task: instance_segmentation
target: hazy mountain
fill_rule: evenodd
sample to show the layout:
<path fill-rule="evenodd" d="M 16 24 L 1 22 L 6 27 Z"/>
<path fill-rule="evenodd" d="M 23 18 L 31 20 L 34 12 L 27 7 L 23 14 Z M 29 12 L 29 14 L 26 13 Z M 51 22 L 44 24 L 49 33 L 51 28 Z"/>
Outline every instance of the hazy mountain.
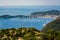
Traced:
<path fill-rule="evenodd" d="M 35 17 L 34 18 L 43 16 L 47 15 L 51 15 L 53 18 L 53 15 L 60 15 L 60 11 L 56 10 L 51 10 L 49 11 L 38 12 L 35 12 L 31 14 L 31 17 Z"/>
<path fill-rule="evenodd" d="M 48 17 L 49 15 L 50 17 L 55 17 L 55 16 L 57 17 L 57 16 L 60 16 L 60 11 L 57 10 L 51 10 L 51 11 L 35 12 L 30 14 L 32 14 L 27 16 L 26 15 L 16 15 L 16 16 L 11 16 L 11 15 L 1 15 L 0 18 L 17 18 L 18 17 L 18 18 L 31 18 L 34 17 L 34 18 L 38 18 L 38 17 Z M 57 15 L 57 16 L 56 15 Z"/>
<path fill-rule="evenodd" d="M 21 15 L 12 16 L 8 15 L 1 15 L 0 18 L 8 18 L 6 19 L 13 18 L 29 18 L 29 16 Z"/>

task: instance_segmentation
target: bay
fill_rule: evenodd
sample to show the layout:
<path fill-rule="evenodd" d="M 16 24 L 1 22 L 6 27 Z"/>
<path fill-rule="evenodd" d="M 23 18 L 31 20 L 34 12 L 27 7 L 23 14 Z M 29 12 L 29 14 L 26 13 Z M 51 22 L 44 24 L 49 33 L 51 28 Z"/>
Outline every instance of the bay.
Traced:
<path fill-rule="evenodd" d="M 55 19 L 51 18 L 12 18 L 10 19 L 0 19 L 0 29 L 4 29 L 15 28 L 25 27 L 28 28 L 32 27 L 37 29 L 40 30 L 47 24 Z"/>

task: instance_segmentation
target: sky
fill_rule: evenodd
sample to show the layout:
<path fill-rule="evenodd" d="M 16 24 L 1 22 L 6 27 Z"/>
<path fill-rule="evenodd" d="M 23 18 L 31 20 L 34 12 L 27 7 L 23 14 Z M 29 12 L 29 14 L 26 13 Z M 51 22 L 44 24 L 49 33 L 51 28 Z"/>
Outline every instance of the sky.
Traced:
<path fill-rule="evenodd" d="M 0 0 L 0 15 L 6 15 L 4 14 L 15 15 L 21 15 L 19 14 L 24 15 L 28 15 L 34 12 L 39 12 L 37 11 L 41 12 L 40 11 L 53 10 L 60 10 L 60 0 Z M 16 7 L 16 5 L 18 10 L 17 11 L 15 7 Z M 15 9 L 11 9 L 14 8 L 15 8 Z M 8 7 L 5 7 L 6 6 Z M 26 7 L 25 8 L 25 6 L 26 6 Z M 32 6 L 32 7 L 31 8 L 31 6 Z M 37 7 L 36 8 L 36 6 L 37 6 Z M 9 7 L 11 8 L 8 8 Z M 19 7 L 20 7 L 20 8 L 19 9 Z"/>
<path fill-rule="evenodd" d="M 59 6 L 60 4 L 60 0 L 0 0 L 0 6 L 42 6 L 40 5 L 45 6 L 45 5 L 52 6 Z"/>

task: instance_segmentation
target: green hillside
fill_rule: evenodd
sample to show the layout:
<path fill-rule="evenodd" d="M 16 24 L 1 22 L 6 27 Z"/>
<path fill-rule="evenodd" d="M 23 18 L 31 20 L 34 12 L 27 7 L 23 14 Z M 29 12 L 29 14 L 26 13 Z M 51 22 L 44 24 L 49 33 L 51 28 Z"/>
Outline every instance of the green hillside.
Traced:
<path fill-rule="evenodd" d="M 49 23 L 41 30 L 45 35 L 43 35 L 43 40 L 60 40 L 60 18 L 58 19 L 57 19 Z"/>
<path fill-rule="evenodd" d="M 60 18 L 58 19 L 57 19 L 53 21 L 52 22 L 47 24 L 47 25 L 41 30 L 45 32 L 51 29 L 54 29 L 56 31 L 60 31 Z"/>

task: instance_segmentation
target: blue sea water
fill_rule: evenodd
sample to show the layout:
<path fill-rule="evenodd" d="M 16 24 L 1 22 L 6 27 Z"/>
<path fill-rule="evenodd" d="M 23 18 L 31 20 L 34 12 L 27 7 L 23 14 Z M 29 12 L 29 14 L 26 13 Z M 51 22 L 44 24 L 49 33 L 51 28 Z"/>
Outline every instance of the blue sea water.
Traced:
<path fill-rule="evenodd" d="M 11 28 L 15 28 L 26 27 L 28 28 L 33 27 L 40 30 L 48 23 L 54 20 L 53 18 L 12 18 L 10 19 L 0 19 L 0 29 L 5 29 L 9 28 L 7 29 Z"/>
<path fill-rule="evenodd" d="M 54 20 L 53 18 L 12 18 L 10 19 L 0 19 L 0 29 L 13 28 L 28 27 L 33 27 L 37 29 L 41 30 L 45 25 Z M 5 6 L 0 6 L 0 16 L 3 15 L 31 15 L 31 13 L 36 12 L 46 11 L 53 10 L 60 10 L 60 6 L 22 6 L 24 7 L 20 6 L 18 7 L 16 6 L 17 7 L 12 6 L 14 7 L 10 6 L 12 7 L 7 6 L 3 7 Z"/>

